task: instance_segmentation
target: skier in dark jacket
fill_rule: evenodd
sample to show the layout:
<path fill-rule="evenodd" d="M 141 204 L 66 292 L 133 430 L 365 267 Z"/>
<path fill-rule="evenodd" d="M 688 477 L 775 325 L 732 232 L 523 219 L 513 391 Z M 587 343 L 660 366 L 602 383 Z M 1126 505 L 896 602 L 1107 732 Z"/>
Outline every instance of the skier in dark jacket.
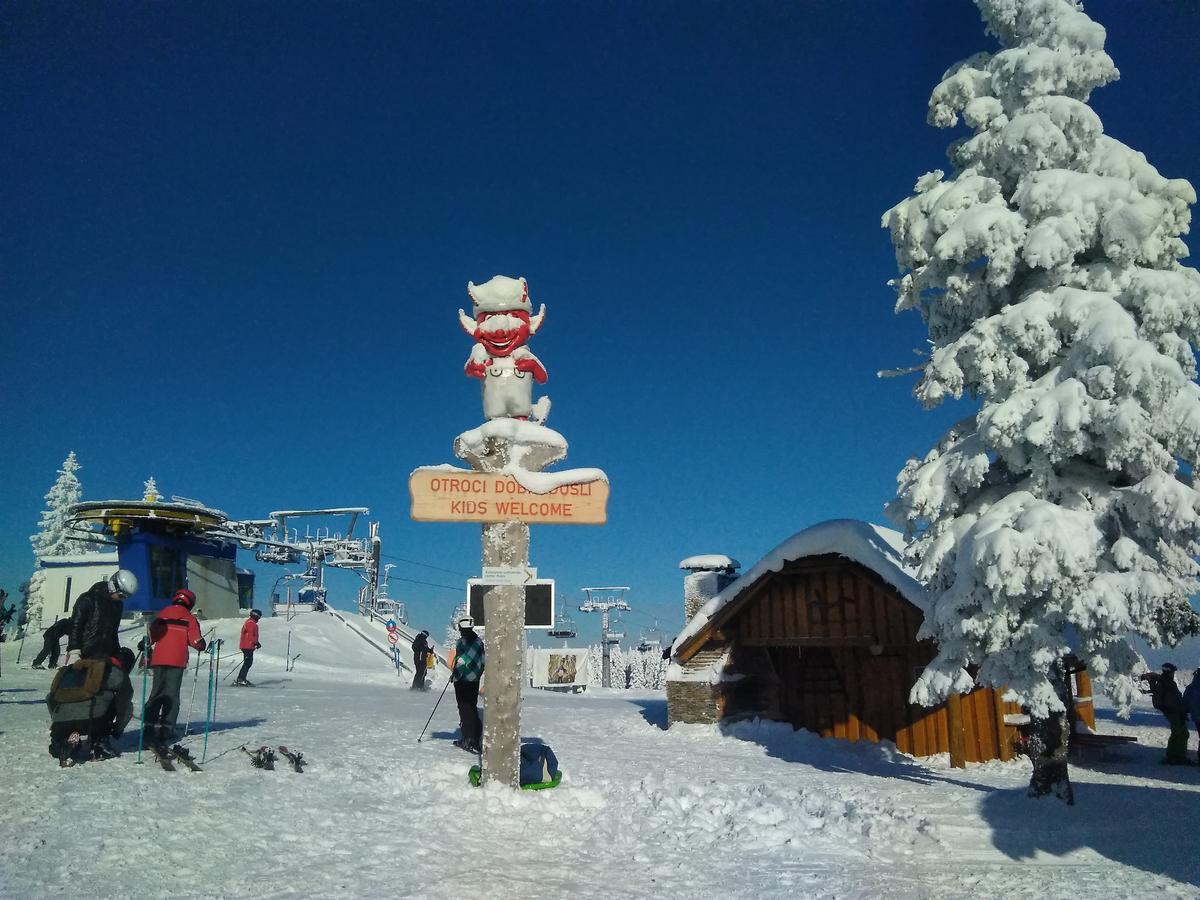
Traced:
<path fill-rule="evenodd" d="M 123 614 L 123 600 L 137 591 L 137 580 L 132 572 L 122 569 L 112 576 L 95 584 L 79 597 L 72 612 L 70 634 L 67 647 L 68 659 L 72 650 L 78 650 L 82 659 L 105 659 L 115 656 L 120 648 L 118 634 L 119 624 Z"/>
<path fill-rule="evenodd" d="M 1187 712 L 1183 697 L 1175 681 L 1175 674 L 1177 667 L 1172 662 L 1163 663 L 1161 673 L 1147 673 L 1141 677 L 1150 682 L 1152 705 L 1164 714 L 1170 726 L 1170 731 L 1164 764 L 1179 765 L 1190 764 L 1186 751 L 1188 741 Z"/>
<path fill-rule="evenodd" d="M 51 714 L 51 737 L 49 752 L 64 766 L 73 765 L 76 751 L 83 737 L 89 738 L 91 755 L 96 759 L 109 759 L 119 755 L 109 742 L 121 735 L 131 718 L 133 709 L 133 691 L 128 674 L 134 663 L 133 651 L 123 649 L 109 660 L 82 659 L 57 673 L 51 692 L 45 698 Z M 94 691 L 88 685 L 93 681 Z"/>
<path fill-rule="evenodd" d="M 480 683 L 485 667 L 485 649 L 483 643 L 474 630 L 474 620 L 468 616 L 459 619 L 460 638 L 456 644 L 454 665 L 451 678 L 454 683 L 462 736 L 455 744 L 468 751 L 477 753 L 481 752 L 483 733 L 482 722 L 477 708 Z"/>
<path fill-rule="evenodd" d="M 422 630 L 412 642 L 415 675 L 410 689 L 417 690 L 426 690 L 425 677 L 429 653 L 432 649 L 428 640 L 429 634 L 428 630 Z"/>
<path fill-rule="evenodd" d="M 1183 700 L 1188 713 L 1197 732 L 1198 740 L 1198 761 L 1200 761 L 1200 669 L 1196 669 L 1193 674 L 1193 679 L 1183 693 Z"/>
<path fill-rule="evenodd" d="M 180 703 L 180 687 L 188 664 L 190 647 L 202 653 L 206 648 L 206 642 L 201 635 L 199 625 L 191 610 L 195 605 L 196 595 L 186 587 L 175 592 L 169 605 L 160 612 L 150 627 L 150 638 L 153 644 L 151 662 L 153 673 L 153 686 L 143 714 L 146 741 L 152 747 L 163 747 L 173 740 Z"/>
<path fill-rule="evenodd" d="M 37 669 L 46 668 L 41 664 L 48 661 L 48 668 L 57 669 L 60 652 L 60 643 L 62 639 L 69 636 L 71 625 L 71 619 L 59 619 L 43 632 L 43 647 L 33 661 L 32 668 Z"/>

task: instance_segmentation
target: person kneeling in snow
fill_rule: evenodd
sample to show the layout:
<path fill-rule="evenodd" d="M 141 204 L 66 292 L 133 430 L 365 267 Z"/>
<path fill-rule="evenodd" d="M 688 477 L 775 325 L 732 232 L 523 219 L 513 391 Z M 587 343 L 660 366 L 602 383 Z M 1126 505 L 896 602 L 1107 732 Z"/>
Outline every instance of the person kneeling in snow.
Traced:
<path fill-rule="evenodd" d="M 538 737 L 522 740 L 520 750 L 520 786 L 529 786 L 552 783 L 559 774 L 558 761 L 552 749 Z"/>
<path fill-rule="evenodd" d="M 119 755 L 109 741 L 121 735 L 132 717 L 133 691 L 128 675 L 134 664 L 134 656 L 131 650 L 122 647 L 118 655 L 106 660 L 82 659 L 56 673 L 46 700 L 51 716 L 49 753 L 58 759 L 62 766 L 72 765 L 74 752 L 82 736 L 89 737 L 91 755 L 97 759 L 108 759 Z"/>

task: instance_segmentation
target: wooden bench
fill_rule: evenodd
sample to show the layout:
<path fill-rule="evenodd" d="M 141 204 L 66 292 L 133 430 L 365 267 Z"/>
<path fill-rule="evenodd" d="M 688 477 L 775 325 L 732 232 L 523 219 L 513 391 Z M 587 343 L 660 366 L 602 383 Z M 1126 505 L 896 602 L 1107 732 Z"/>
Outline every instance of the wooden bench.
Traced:
<path fill-rule="evenodd" d="M 1104 759 L 1110 748 L 1123 746 L 1138 743 L 1136 736 L 1116 735 L 1076 732 L 1071 735 L 1069 750 L 1081 755 L 1086 750 L 1098 751 L 1099 758 Z"/>

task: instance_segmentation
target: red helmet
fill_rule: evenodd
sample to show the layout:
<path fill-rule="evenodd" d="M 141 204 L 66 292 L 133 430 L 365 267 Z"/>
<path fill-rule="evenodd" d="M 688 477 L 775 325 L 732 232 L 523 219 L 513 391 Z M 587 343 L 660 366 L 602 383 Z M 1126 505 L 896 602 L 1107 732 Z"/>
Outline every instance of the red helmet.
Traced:
<path fill-rule="evenodd" d="M 196 595 L 190 590 L 185 588 L 176 591 L 172 598 L 172 602 L 183 605 L 190 610 L 194 607 L 196 600 Z"/>

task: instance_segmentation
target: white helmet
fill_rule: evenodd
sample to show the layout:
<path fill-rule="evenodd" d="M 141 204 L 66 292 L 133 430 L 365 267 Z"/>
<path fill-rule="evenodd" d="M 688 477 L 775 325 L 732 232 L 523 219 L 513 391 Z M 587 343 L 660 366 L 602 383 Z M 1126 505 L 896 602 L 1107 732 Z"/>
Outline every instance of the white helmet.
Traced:
<path fill-rule="evenodd" d="M 130 571 L 126 569 L 121 569 L 108 579 L 108 585 L 111 593 L 123 595 L 127 597 L 131 596 L 137 591 L 138 583 L 136 576 Z"/>
<path fill-rule="evenodd" d="M 461 629 L 473 629 L 475 624 L 473 618 L 469 616 L 461 617 L 457 622 L 457 626 Z"/>

